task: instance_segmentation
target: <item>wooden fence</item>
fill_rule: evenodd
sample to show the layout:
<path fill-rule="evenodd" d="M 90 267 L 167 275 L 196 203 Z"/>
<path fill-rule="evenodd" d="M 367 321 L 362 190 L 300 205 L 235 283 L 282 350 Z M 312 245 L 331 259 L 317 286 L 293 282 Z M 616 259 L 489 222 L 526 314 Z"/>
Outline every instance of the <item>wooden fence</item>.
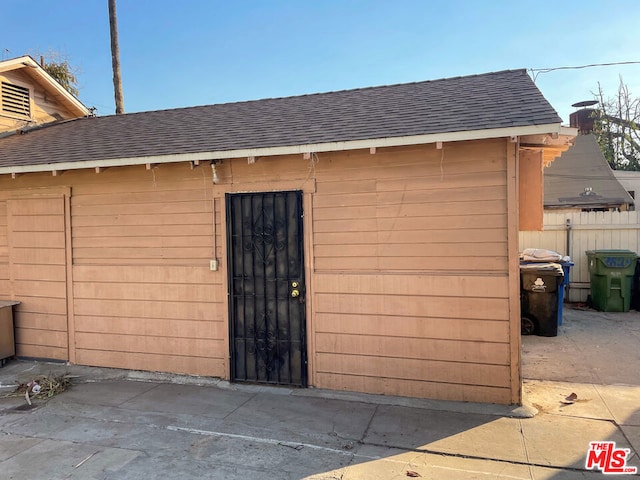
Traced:
<path fill-rule="evenodd" d="M 588 212 L 544 213 L 544 231 L 539 232 L 529 231 L 520 232 L 519 237 L 520 252 L 526 248 L 542 248 L 556 251 L 564 255 L 569 255 L 575 264 L 571 271 L 569 288 L 565 297 L 569 302 L 585 302 L 590 292 L 590 283 L 586 251 L 604 249 L 625 249 L 640 253 L 640 211 L 629 211 L 627 212 Z"/>

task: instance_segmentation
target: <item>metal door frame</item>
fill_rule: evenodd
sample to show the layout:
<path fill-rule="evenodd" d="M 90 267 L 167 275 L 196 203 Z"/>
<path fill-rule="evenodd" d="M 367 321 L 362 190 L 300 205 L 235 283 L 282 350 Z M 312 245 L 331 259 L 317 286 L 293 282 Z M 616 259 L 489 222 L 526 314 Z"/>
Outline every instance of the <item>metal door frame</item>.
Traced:
<path fill-rule="evenodd" d="M 235 346 L 234 348 L 235 334 L 234 328 L 235 320 L 235 311 L 233 290 L 234 272 L 232 236 L 232 228 L 231 223 L 233 219 L 232 215 L 230 197 L 235 196 L 261 196 L 271 194 L 296 193 L 296 203 L 299 215 L 297 215 L 298 233 L 297 245 L 300 253 L 300 276 L 303 283 L 303 296 L 306 297 L 305 286 L 307 282 L 307 273 L 304 225 L 303 219 L 304 215 L 304 191 L 300 189 L 287 189 L 274 191 L 267 190 L 261 191 L 225 192 L 225 240 L 227 263 L 227 276 L 228 316 L 229 378 L 231 382 L 244 382 L 265 385 L 277 385 L 304 388 L 308 386 L 309 377 L 307 325 L 308 317 L 307 307 L 303 304 L 300 310 L 301 316 L 300 328 L 301 356 L 301 384 L 279 383 L 274 383 L 263 381 L 240 380 L 236 378 Z"/>

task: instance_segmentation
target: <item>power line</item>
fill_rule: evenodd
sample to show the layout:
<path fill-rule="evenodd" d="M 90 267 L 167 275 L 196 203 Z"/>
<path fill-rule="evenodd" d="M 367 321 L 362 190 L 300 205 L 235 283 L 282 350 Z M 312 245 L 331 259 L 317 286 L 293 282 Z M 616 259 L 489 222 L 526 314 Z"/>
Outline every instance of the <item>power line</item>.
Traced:
<path fill-rule="evenodd" d="M 547 73 L 558 70 L 581 69 L 589 68 L 594 67 L 599 67 L 621 65 L 627 65 L 640 64 L 640 61 L 626 61 L 624 62 L 620 62 L 602 63 L 573 66 L 547 67 L 549 68 L 530 68 L 529 70 L 533 77 L 534 82 L 536 81 L 539 74 L 543 73 Z"/>

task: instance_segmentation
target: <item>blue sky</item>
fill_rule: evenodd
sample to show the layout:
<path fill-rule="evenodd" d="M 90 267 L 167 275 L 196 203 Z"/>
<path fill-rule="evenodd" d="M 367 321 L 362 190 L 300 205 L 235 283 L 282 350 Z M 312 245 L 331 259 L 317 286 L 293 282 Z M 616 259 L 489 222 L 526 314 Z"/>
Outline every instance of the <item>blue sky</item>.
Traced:
<path fill-rule="evenodd" d="M 542 68 L 640 60 L 640 3 L 636 0 L 599 1 L 435 0 L 117 0 L 125 111 L 132 112 L 310 93 L 425 80 L 517 68 Z M 0 59 L 59 50 L 78 68 L 80 99 L 88 106 L 96 106 L 100 116 L 114 113 L 107 0 L 23 0 L 3 3 L 0 24 Z M 538 75 L 536 84 L 567 123 L 572 103 L 591 98 L 599 83 L 613 96 L 621 74 L 634 96 L 640 96 L 640 65 L 557 71 Z"/>

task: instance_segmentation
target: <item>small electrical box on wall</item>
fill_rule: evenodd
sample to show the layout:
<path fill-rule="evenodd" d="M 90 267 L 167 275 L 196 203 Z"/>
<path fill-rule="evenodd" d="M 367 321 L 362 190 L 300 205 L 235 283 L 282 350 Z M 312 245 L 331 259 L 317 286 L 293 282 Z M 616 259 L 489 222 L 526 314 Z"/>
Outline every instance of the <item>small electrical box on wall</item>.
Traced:
<path fill-rule="evenodd" d="M 217 271 L 219 267 L 217 259 L 213 259 L 211 260 L 210 261 L 210 270 L 213 271 Z"/>

